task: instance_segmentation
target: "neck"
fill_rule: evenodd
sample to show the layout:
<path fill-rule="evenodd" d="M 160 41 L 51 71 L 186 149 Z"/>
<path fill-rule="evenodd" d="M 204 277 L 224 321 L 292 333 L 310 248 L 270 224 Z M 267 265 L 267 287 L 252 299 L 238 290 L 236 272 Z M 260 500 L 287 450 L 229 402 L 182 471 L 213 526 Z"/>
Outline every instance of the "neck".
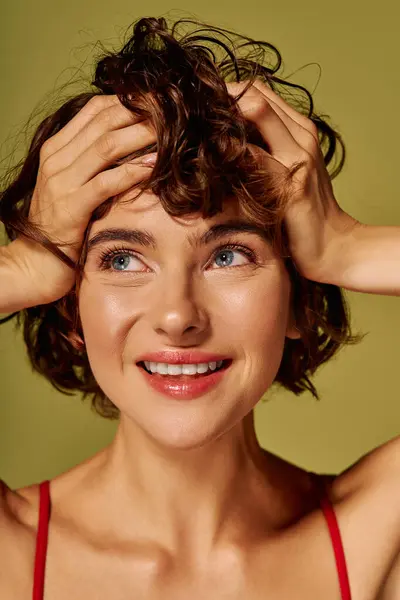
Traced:
<path fill-rule="evenodd" d="M 276 486 L 276 460 L 259 446 L 254 427 L 254 415 L 252 410 L 237 426 L 211 443 L 192 449 L 160 448 L 131 421 L 121 420 L 114 440 L 107 450 L 101 476 L 104 485 L 108 483 L 113 492 L 116 519 L 120 519 L 121 529 L 114 523 L 115 529 L 127 532 L 130 523 L 134 522 L 136 532 L 139 527 L 143 536 L 149 537 L 174 555 L 183 548 L 198 556 L 206 556 L 218 545 L 226 543 L 243 535 L 255 534 L 250 530 L 259 528 L 261 511 L 265 509 L 266 491 L 270 494 Z"/>

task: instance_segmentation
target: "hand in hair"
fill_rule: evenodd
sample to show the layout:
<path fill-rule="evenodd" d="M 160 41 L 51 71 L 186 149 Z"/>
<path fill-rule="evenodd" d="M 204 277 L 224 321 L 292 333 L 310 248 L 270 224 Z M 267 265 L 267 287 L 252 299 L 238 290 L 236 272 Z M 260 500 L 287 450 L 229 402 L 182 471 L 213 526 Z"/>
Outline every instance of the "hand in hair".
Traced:
<path fill-rule="evenodd" d="M 291 179 L 284 220 L 288 234 L 291 256 L 302 276 L 314 281 L 327 281 L 327 275 L 335 258 L 335 249 L 342 247 L 343 238 L 349 236 L 360 223 L 341 208 L 335 198 L 330 178 L 326 168 L 320 146 L 317 128 L 313 121 L 297 111 L 262 81 L 256 80 L 236 103 L 245 118 L 255 124 L 259 130 L 269 149 L 269 153 L 255 146 L 251 146 L 251 151 L 259 157 L 260 163 L 268 156 L 268 167 L 271 168 L 271 155 L 276 161 L 273 169 L 280 172 L 296 167 L 295 173 Z M 227 83 L 229 95 L 238 97 L 248 82 Z"/>
<path fill-rule="evenodd" d="M 149 123 L 125 108 L 116 97 L 102 95 L 91 98 L 75 117 L 57 133 L 46 141 L 41 148 L 38 176 L 29 211 L 29 221 L 38 227 L 48 239 L 62 247 L 65 254 L 75 262 L 79 258 L 86 228 L 95 209 L 109 198 L 121 194 L 149 176 L 152 167 L 143 163 L 141 158 L 114 166 L 117 161 L 140 149 L 153 143 L 157 136 Z M 35 294 L 30 290 L 30 303 L 45 304 L 59 299 L 70 291 L 75 281 L 76 271 L 56 256 L 38 244 L 21 237 L 12 244 L 15 255 L 15 265 L 35 288 Z"/>
<path fill-rule="evenodd" d="M 341 171 L 345 161 L 345 147 L 341 137 L 324 118 L 313 111 L 313 99 L 308 89 L 281 79 L 278 72 L 283 59 L 273 44 L 182 18 L 170 27 L 165 19 L 148 17 L 137 20 L 129 39 L 120 50 L 107 52 L 97 63 L 92 84 L 102 96 L 87 104 L 92 91 L 71 98 L 39 124 L 21 169 L 0 194 L 0 218 L 12 243 L 6 249 L 26 238 L 33 241 L 32 255 L 22 246 L 22 256 L 35 276 L 28 285 L 29 299 L 23 292 L 12 298 L 17 285 L 26 285 L 23 273 L 14 277 L 15 285 L 0 274 L 0 291 L 5 290 L 0 306 L 13 310 L 27 309 L 14 314 L 22 325 L 32 367 L 46 377 L 59 390 L 90 394 L 96 411 L 106 418 L 118 418 L 120 413 L 96 383 L 85 349 L 77 350 L 70 342 L 71 331 L 83 336 L 77 299 L 85 256 L 85 240 L 81 242 L 82 230 L 93 222 L 104 217 L 113 205 L 111 180 L 106 191 L 106 177 L 117 172 L 118 163 L 138 158 L 147 152 L 157 151 L 156 169 L 123 170 L 127 188 L 136 187 L 136 177 L 147 177 L 141 189 L 155 194 L 169 215 L 176 216 L 200 213 L 204 219 L 222 212 L 226 198 L 234 198 L 248 220 L 263 228 L 274 252 L 283 260 L 292 284 L 296 325 L 302 333 L 302 340 L 286 340 L 283 358 L 274 382 L 298 395 L 308 389 L 315 398 L 319 397 L 310 377 L 345 344 L 359 343 L 363 336 L 352 334 L 345 298 L 339 287 L 316 282 L 301 276 L 291 260 L 288 235 L 283 226 L 288 199 L 294 197 L 291 174 L 295 169 L 285 168 L 278 144 L 297 161 L 300 147 L 286 126 L 288 143 L 274 130 L 266 94 L 259 92 L 258 112 L 263 121 L 269 122 L 267 140 L 278 139 L 272 150 L 255 124 L 242 116 L 226 86 L 226 82 L 249 79 L 250 86 L 256 77 L 262 77 L 278 92 L 288 87 L 296 89 L 296 110 L 300 106 L 317 128 L 327 168 L 333 163 L 330 176 L 333 180 Z M 91 151 L 108 149 L 124 135 L 124 125 L 111 126 L 111 113 L 104 107 L 111 95 L 116 95 L 128 110 L 127 125 L 133 125 L 130 114 L 141 115 L 142 123 L 151 122 L 157 134 L 156 143 L 112 162 L 113 169 L 87 175 L 87 181 L 79 182 L 77 176 L 80 160 L 87 165 Z M 298 206 L 292 209 L 295 222 L 288 220 L 293 252 L 301 269 L 308 244 L 316 244 L 309 217 L 319 196 L 298 195 Z M 78 152 L 79 142 L 96 123 L 98 127 L 97 144 Z M 43 232 L 26 219 L 35 190 L 36 218 Z M 31 298 L 40 282 L 43 300 Z M 254 153 L 261 151 L 267 165 L 259 165 Z M 305 237 L 296 238 L 296 210 L 300 210 L 298 231 Z M 62 251 L 56 240 L 76 244 Z M 282 171 L 274 176 L 271 165 L 277 165 Z M 80 243 L 82 248 L 73 273 L 73 267 Z M 38 168 L 51 176 L 48 183 Z M 310 241 L 307 237 L 307 227 L 311 227 Z M 254 97 L 257 87 L 248 92 Z M 323 175 L 317 179 L 322 186 Z M 98 122 L 102 111 L 103 123 Z"/>

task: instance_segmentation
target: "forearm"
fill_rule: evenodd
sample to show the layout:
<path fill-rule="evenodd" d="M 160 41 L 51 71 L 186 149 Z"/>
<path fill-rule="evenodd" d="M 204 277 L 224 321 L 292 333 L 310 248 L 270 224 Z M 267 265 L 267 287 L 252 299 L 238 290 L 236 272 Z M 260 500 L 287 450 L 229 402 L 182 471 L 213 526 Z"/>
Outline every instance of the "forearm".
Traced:
<path fill-rule="evenodd" d="M 23 291 L 18 284 L 13 263 L 13 259 L 12 244 L 5 246 L 0 246 L 0 314 L 10 313 L 22 308 L 22 304 Z"/>
<path fill-rule="evenodd" d="M 324 282 L 333 284 L 352 291 L 384 295 L 400 296 L 400 226 L 379 226 L 367 225 L 359 223 L 353 230 L 337 240 L 336 244 L 332 245 L 329 256 L 327 256 L 324 269 L 319 280 Z"/>
<path fill-rule="evenodd" d="M 17 251 L 17 242 L 12 242 L 6 246 L 0 246 L 0 314 L 12 313 L 34 305 L 38 302 L 33 289 L 19 264 L 20 260 Z"/>

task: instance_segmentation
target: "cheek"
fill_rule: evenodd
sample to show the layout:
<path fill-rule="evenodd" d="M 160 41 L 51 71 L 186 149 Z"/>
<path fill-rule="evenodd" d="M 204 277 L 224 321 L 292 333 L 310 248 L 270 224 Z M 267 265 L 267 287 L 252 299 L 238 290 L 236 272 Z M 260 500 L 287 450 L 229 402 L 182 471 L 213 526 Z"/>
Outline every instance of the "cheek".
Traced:
<path fill-rule="evenodd" d="M 278 269 L 261 277 L 247 278 L 239 283 L 220 285 L 216 291 L 211 281 L 206 293 L 205 306 L 213 325 L 213 333 L 216 339 L 221 336 L 254 355 L 278 351 L 278 346 L 283 346 L 287 322 L 289 286 Z M 126 341 L 135 322 L 141 329 L 142 316 L 151 330 L 152 303 L 144 290 L 120 287 L 114 288 L 91 282 L 81 285 L 79 301 L 79 309 L 88 355 L 95 357 L 123 354 Z M 153 291 L 150 297 L 163 297 Z"/>
<path fill-rule="evenodd" d="M 271 342 L 271 339 L 284 337 L 286 331 L 289 303 L 289 295 L 290 289 L 287 282 L 276 273 L 271 276 L 248 282 L 247 286 L 241 286 L 240 291 L 228 293 L 223 300 L 225 319 L 226 324 L 231 326 L 235 334 L 239 336 L 242 341 L 246 341 L 246 346 L 263 347 Z"/>
<path fill-rule="evenodd" d="M 281 362 L 285 343 L 288 323 L 290 296 L 290 283 L 288 279 L 277 277 L 273 277 L 264 284 L 253 287 L 247 298 L 242 300 L 243 307 L 242 314 L 238 314 L 238 322 L 240 326 L 233 329 L 238 334 L 240 342 L 249 357 L 249 368 L 251 372 L 251 377 L 254 382 L 258 379 L 261 386 L 269 386 L 275 376 Z M 261 394 L 265 392 L 262 388 Z"/>
<path fill-rule="evenodd" d="M 279 330 L 283 320 L 284 314 L 280 300 L 280 296 L 275 290 L 267 289 L 249 289 L 230 298 L 225 304 L 225 313 L 227 322 L 235 333 L 239 334 L 242 339 L 247 340 L 247 346 L 254 339 L 256 346 L 264 336 Z"/>
<path fill-rule="evenodd" d="M 126 335 L 127 323 L 131 323 L 134 310 L 133 301 L 127 302 L 128 295 L 109 291 L 103 286 L 96 286 L 91 284 L 81 288 L 79 300 L 79 310 L 87 351 L 90 356 L 115 355 L 117 350 L 119 354 Z"/>

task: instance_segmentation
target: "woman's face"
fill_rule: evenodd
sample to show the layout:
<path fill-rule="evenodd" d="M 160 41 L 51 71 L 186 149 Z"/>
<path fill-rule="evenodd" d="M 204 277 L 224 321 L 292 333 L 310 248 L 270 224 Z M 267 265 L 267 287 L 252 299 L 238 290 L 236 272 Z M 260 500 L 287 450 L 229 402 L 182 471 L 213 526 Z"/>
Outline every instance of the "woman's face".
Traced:
<path fill-rule="evenodd" d="M 290 280 L 282 260 L 274 255 L 268 242 L 258 232 L 226 231 L 227 222 L 244 221 L 236 201 L 227 201 L 223 212 L 206 221 L 199 216 L 169 217 L 155 195 L 146 193 L 130 204 L 116 204 L 104 218 L 93 223 L 89 236 L 89 247 L 79 299 L 79 306 L 87 353 L 94 376 L 104 392 L 121 411 L 121 418 L 132 421 L 160 443 L 176 447 L 193 447 L 218 437 L 238 423 L 248 414 L 273 382 L 281 362 L 285 337 L 299 337 L 290 316 Z M 145 354 L 169 350 L 209 352 L 230 360 L 227 368 L 212 376 L 213 382 L 177 398 L 173 390 L 181 387 L 183 379 L 193 382 L 187 374 L 170 392 L 153 385 L 155 378 L 165 383 L 165 374 L 149 374 L 137 363 Z M 194 376 L 204 382 L 210 375 L 206 373 Z M 101 265 L 102 255 L 116 249 Z M 244 248 L 228 248 L 230 243 Z M 214 234 L 204 238 L 207 231 Z"/>

